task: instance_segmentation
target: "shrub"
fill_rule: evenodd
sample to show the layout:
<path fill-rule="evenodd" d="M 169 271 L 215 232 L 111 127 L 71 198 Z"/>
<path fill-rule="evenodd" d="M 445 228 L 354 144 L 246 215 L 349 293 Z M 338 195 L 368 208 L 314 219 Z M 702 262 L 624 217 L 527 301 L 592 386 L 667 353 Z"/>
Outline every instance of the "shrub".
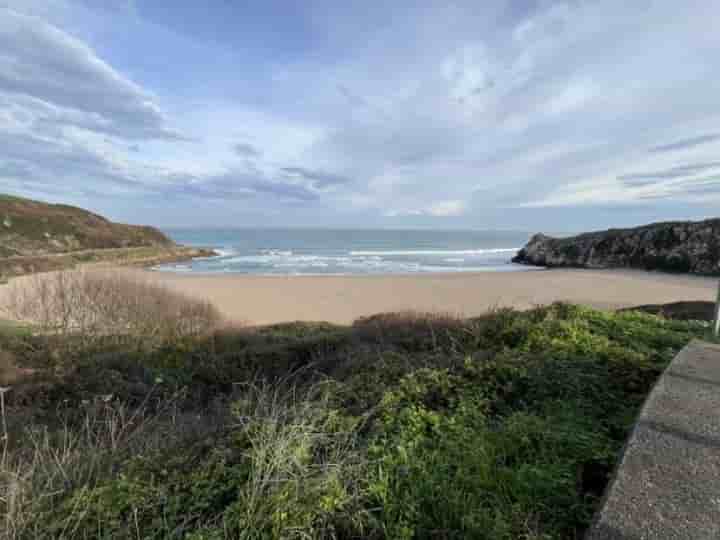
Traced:
<path fill-rule="evenodd" d="M 11 539 L 73 538 L 73 530 L 84 518 L 89 509 L 66 502 L 77 501 L 79 494 L 88 492 L 117 475 L 121 465 L 128 457 L 171 447 L 183 439 L 195 418 L 178 415 L 176 407 L 178 397 L 151 404 L 150 396 L 139 406 L 130 408 L 110 394 L 84 402 L 80 415 L 76 410 L 60 411 L 61 420 L 58 426 L 35 424 L 23 427 L 17 432 L 4 434 L 2 459 L 0 463 L 0 528 L 0 537 Z M 207 420 L 198 425 L 210 425 Z"/>
<path fill-rule="evenodd" d="M 226 528 L 231 526 L 238 538 L 336 538 L 341 532 L 362 531 L 365 512 L 361 505 L 364 465 L 357 440 L 357 422 L 329 405 L 330 389 L 324 384 L 312 385 L 307 391 L 296 388 L 285 389 L 281 386 L 248 385 L 234 407 L 237 440 L 243 449 L 248 473 L 225 523 Z"/>
<path fill-rule="evenodd" d="M 384 313 L 358 319 L 353 324 L 354 333 L 362 339 L 369 340 L 382 345 L 397 345 L 410 350 L 448 346 L 450 335 L 464 326 L 464 320 L 457 316 L 447 313 L 433 313 L 410 311 L 398 312 Z"/>
<path fill-rule="evenodd" d="M 36 323 L 43 331 L 65 335 L 74 334 L 86 341 L 109 335 L 138 337 L 146 340 L 150 338 L 175 339 L 207 333 L 219 324 L 221 318 L 218 311 L 209 302 L 193 299 L 142 278 L 113 271 L 93 271 L 72 270 L 34 276 L 14 281 L 8 295 L 7 308 L 16 318 Z"/>
<path fill-rule="evenodd" d="M 8 453 L 8 460 L 0 473 L 7 497 L 0 506 L 7 538 L 98 538 L 131 539 L 142 538 L 211 539 L 336 538 L 345 534 L 361 535 L 367 517 L 362 505 L 364 464 L 357 437 L 357 421 L 330 407 L 326 385 L 314 385 L 303 389 L 289 385 L 245 384 L 239 390 L 231 415 L 226 417 L 213 439 L 208 439 L 209 416 L 198 417 L 192 424 L 200 427 L 188 437 L 178 437 L 186 429 L 182 414 L 165 406 L 151 414 L 146 406 L 131 411 L 112 399 L 99 398 L 88 405 L 86 416 L 77 424 L 66 423 L 59 432 L 33 429 L 25 432 L 21 444 Z"/>

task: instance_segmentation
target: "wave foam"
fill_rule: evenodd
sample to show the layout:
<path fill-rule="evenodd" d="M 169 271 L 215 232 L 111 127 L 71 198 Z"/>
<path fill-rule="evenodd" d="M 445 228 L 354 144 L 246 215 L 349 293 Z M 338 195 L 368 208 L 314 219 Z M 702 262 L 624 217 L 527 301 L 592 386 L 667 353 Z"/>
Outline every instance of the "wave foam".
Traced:
<path fill-rule="evenodd" d="M 493 248 L 489 249 L 453 250 L 387 250 L 351 251 L 350 256 L 411 256 L 415 255 L 442 256 L 465 255 L 468 256 L 512 252 L 518 251 L 521 248 Z"/>
<path fill-rule="evenodd" d="M 216 258 L 222 258 L 232 256 L 238 253 L 237 252 L 237 251 L 232 248 L 228 248 L 225 247 L 221 248 L 215 248 L 213 251 L 218 254 Z"/>
<path fill-rule="evenodd" d="M 316 251 L 304 250 L 299 252 L 287 249 L 267 248 L 247 252 L 237 248 L 225 246 L 216 250 L 218 256 L 197 260 L 187 264 L 161 265 L 153 269 L 183 273 L 188 272 L 233 274 L 306 275 L 401 274 L 475 272 L 525 270 L 529 267 L 519 268 L 509 264 L 509 257 L 504 257 L 518 248 L 452 249 L 396 249 Z"/>

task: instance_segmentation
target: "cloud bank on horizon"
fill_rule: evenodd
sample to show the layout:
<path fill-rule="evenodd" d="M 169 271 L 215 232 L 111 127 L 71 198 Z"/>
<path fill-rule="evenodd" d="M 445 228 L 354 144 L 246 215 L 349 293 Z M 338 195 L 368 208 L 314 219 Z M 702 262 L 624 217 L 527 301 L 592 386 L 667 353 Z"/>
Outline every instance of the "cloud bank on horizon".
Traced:
<path fill-rule="evenodd" d="M 263 225 L 499 228 L 565 230 L 632 224 L 653 220 L 699 218 L 720 214 L 720 36 L 716 28 L 720 5 L 704 1 L 579 1 L 512 0 L 487 2 L 335 2 L 328 0 L 246 2 L 171 0 L 0 0 L 0 191 L 87 206 L 123 220 L 168 225 L 206 226 Z"/>

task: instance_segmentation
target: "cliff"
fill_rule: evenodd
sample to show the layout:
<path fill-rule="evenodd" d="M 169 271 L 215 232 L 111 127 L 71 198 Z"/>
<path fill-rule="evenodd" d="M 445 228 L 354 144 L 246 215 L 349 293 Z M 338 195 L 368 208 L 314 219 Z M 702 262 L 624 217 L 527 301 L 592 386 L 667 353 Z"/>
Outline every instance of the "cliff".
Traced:
<path fill-rule="evenodd" d="M 659 223 L 628 229 L 615 229 L 599 232 L 593 232 L 565 238 L 555 238 L 540 234 L 534 235 L 522 250 L 513 258 L 513 262 L 548 267 L 605 268 L 630 268 L 710 275 L 720 275 L 720 218 L 696 222 L 675 222 Z"/>
<path fill-rule="evenodd" d="M 152 227 L 129 225 L 114 223 L 103 217 L 82 209 L 66 205 L 52 204 L 21 198 L 4 195 L 0 195 L 0 257 L 25 256 L 39 256 L 109 248 L 157 247 L 174 247 L 174 242 L 158 230 Z"/>

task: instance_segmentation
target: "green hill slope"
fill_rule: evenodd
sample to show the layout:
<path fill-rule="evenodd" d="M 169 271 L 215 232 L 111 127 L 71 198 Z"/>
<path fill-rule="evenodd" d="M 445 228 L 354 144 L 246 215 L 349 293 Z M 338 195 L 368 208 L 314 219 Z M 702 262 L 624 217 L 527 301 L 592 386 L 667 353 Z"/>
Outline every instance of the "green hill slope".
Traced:
<path fill-rule="evenodd" d="M 160 231 L 152 227 L 129 225 L 114 223 L 103 217 L 82 209 L 66 205 L 52 204 L 0 194 L 0 257 L 21 256 L 38 256 L 96 249 L 139 247 L 169 247 L 175 244 Z"/>
<path fill-rule="evenodd" d="M 0 284 L 12 277 L 28 274 L 73 268 L 79 265 L 99 263 L 114 265 L 153 266 L 158 264 L 214 255 L 211 250 L 178 245 L 156 228 L 147 226 L 129 225 L 112 222 L 104 217 L 80 208 L 59 204 L 52 204 L 0 194 Z"/>

